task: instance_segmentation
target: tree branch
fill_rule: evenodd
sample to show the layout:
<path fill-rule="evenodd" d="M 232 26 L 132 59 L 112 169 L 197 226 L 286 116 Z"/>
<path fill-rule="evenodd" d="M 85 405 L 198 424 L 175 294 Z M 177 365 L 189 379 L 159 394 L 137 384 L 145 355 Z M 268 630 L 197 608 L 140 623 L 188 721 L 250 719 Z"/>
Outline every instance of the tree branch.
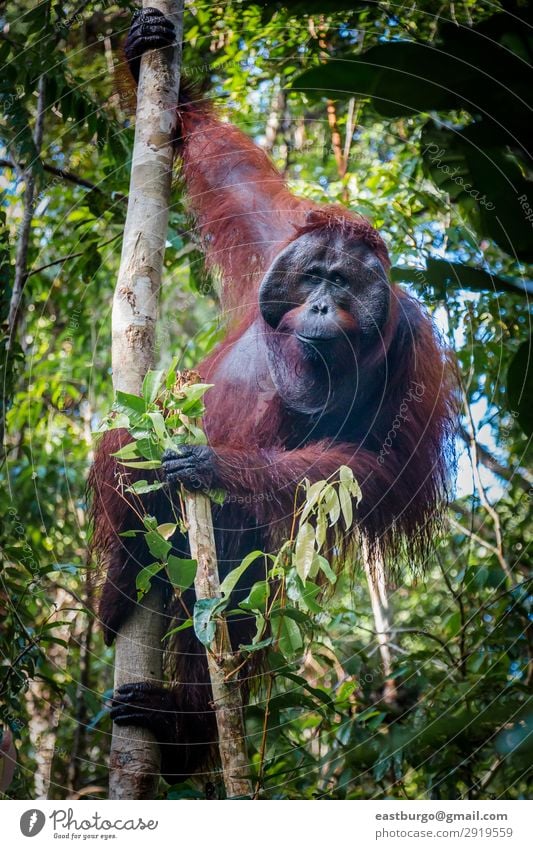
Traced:
<path fill-rule="evenodd" d="M 72 183 L 96 192 L 102 193 L 102 191 L 97 185 L 74 173 L 43 162 L 40 165 L 44 171 Z M 25 168 L 23 163 L 17 163 L 10 159 L 0 158 L 0 167 L 4 167 L 24 172 Z"/>
<path fill-rule="evenodd" d="M 503 479 L 511 483 L 515 483 L 522 488 L 525 492 L 529 494 L 533 487 L 533 476 L 527 470 L 520 467 L 510 468 L 503 465 L 493 456 L 487 448 L 482 445 L 476 440 L 476 451 L 479 462 L 488 469 Z M 459 434 L 468 447 L 470 446 L 472 438 L 468 432 L 464 427 L 459 427 Z"/>

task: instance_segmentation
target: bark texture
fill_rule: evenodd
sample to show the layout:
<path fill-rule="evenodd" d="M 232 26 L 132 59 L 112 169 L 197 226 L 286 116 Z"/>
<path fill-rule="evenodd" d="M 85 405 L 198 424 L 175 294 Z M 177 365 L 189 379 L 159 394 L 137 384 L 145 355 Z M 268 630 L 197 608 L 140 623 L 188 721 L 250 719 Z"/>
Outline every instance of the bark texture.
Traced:
<path fill-rule="evenodd" d="M 167 231 L 174 151 L 173 144 L 179 89 L 183 27 L 183 0 L 145 0 L 143 7 L 156 7 L 172 20 L 176 29 L 176 46 L 160 51 L 151 51 L 143 56 L 138 91 L 134 148 L 127 213 L 118 281 L 113 302 L 112 325 L 112 356 L 114 389 L 139 395 L 144 375 L 154 364 L 155 329 Z M 117 637 L 115 668 L 115 688 L 125 683 L 139 681 L 162 682 L 162 639 L 164 627 L 158 590 L 153 589 L 135 610 Z M 152 736 L 145 730 L 133 727 L 114 728 L 110 756 L 109 797 L 116 799 L 154 798 L 157 787 L 160 765 L 159 749 Z"/>
<path fill-rule="evenodd" d="M 226 619 L 218 619 L 215 638 L 208 652 L 208 665 L 219 738 L 219 749 L 227 798 L 250 797 L 252 788 L 248 778 L 249 772 L 240 686 L 235 670 L 237 665 L 233 654 Z M 197 572 L 195 580 L 195 591 L 198 599 L 221 597 L 210 501 L 208 497 L 202 494 L 186 493 L 185 500 L 191 556 L 197 561 Z"/>

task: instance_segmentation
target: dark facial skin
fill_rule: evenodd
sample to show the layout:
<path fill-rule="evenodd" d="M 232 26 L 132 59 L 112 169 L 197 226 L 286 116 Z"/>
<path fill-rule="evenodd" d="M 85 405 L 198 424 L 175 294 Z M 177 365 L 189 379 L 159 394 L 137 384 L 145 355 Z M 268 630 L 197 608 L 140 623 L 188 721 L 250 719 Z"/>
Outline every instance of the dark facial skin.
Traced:
<path fill-rule="evenodd" d="M 269 326 L 280 332 L 292 334 L 308 353 L 312 351 L 327 361 L 347 348 L 356 354 L 378 339 L 388 317 L 390 298 L 389 286 L 383 267 L 370 248 L 362 242 L 332 231 L 303 234 L 279 254 L 262 281 L 259 296 L 261 314 Z"/>
<path fill-rule="evenodd" d="M 390 289 L 383 267 L 371 249 L 361 241 L 332 230 L 304 233 L 278 255 L 263 279 L 259 293 L 260 313 L 266 324 L 276 332 L 265 333 L 269 371 L 277 390 L 289 408 L 308 414 L 326 413 L 348 415 L 358 399 L 367 394 L 374 379 L 373 374 L 364 365 L 365 357 L 378 347 L 389 315 Z"/>

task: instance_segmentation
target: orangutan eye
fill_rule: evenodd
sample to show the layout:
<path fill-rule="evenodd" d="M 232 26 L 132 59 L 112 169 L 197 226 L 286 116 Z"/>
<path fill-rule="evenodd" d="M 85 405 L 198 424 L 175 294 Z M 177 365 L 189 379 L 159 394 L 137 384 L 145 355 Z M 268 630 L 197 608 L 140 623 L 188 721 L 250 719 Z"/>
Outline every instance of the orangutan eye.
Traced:
<path fill-rule="evenodd" d="M 324 282 L 324 272 L 322 268 L 316 267 L 311 267 L 304 272 L 303 277 L 303 282 L 307 284 L 312 286 L 316 286 Z"/>
<path fill-rule="evenodd" d="M 339 286 L 346 287 L 348 284 L 346 280 L 343 276 L 339 274 L 335 274 L 333 281 L 334 285 Z"/>

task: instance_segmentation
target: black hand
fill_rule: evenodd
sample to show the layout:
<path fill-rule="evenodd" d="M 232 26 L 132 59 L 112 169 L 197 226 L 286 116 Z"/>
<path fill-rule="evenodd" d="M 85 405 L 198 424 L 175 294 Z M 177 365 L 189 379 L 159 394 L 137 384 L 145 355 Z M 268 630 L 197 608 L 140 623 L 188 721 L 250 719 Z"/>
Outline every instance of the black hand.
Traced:
<path fill-rule="evenodd" d="M 162 463 L 164 475 L 169 483 L 182 483 L 188 490 L 208 490 L 216 487 L 215 452 L 207 445 L 184 445 L 175 451 L 167 450 L 162 457 Z"/>
<path fill-rule="evenodd" d="M 182 762 L 186 754 L 186 750 L 183 744 L 179 745 L 178 741 L 176 707 L 175 699 L 171 690 L 146 682 L 124 684 L 115 691 L 110 713 L 113 722 L 120 726 L 129 725 L 145 728 L 153 734 L 160 748 L 161 756 L 161 775 L 170 785 L 189 777 L 189 772 L 182 772 Z"/>
<path fill-rule="evenodd" d="M 157 9 L 151 7 L 135 12 L 132 19 L 132 24 L 125 45 L 124 51 L 132 75 L 137 83 L 139 77 L 141 57 L 146 50 L 155 49 L 161 49 L 175 43 L 175 29 L 173 23 L 168 19 Z"/>
<path fill-rule="evenodd" d="M 122 685 L 115 691 L 110 710 L 111 719 L 118 725 L 134 725 L 146 728 L 154 734 L 158 742 L 165 743 L 173 740 L 176 735 L 175 727 L 176 723 L 175 716 L 176 709 L 172 693 L 165 688 L 146 682 L 141 682 Z"/>

